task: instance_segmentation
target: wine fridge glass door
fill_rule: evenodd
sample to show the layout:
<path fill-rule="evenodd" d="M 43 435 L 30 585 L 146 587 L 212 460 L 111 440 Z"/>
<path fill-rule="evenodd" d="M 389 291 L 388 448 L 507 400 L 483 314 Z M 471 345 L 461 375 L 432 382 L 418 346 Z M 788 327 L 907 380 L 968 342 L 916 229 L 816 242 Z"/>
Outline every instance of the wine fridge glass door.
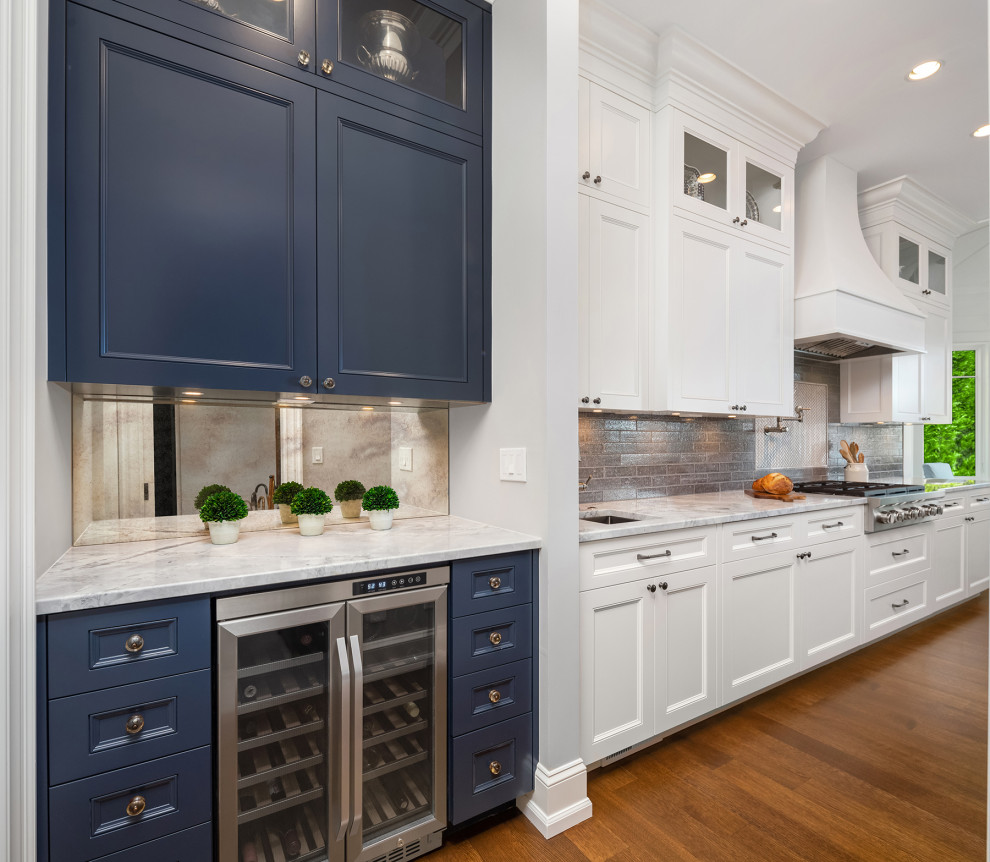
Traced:
<path fill-rule="evenodd" d="M 348 606 L 348 636 L 353 676 L 352 822 L 347 839 L 347 862 L 367 862 L 443 827 L 446 823 L 446 586 L 352 601 Z"/>
<path fill-rule="evenodd" d="M 344 643 L 344 605 L 338 603 L 218 623 L 219 677 L 218 685 L 219 753 L 220 859 L 242 862 L 343 862 L 346 810 L 347 770 L 340 730 L 344 717 L 349 718 L 350 668 L 338 647 Z"/>

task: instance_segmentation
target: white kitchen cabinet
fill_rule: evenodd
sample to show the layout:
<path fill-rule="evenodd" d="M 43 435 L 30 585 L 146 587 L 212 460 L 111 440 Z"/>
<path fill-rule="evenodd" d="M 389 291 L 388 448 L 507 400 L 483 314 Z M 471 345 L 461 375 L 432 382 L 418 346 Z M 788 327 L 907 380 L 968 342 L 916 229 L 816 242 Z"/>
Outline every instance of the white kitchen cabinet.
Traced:
<path fill-rule="evenodd" d="M 730 133 L 701 121 L 680 110 L 670 109 L 670 115 L 660 125 L 661 133 L 669 135 L 673 157 L 669 162 L 673 206 L 691 217 L 700 218 L 713 226 L 779 245 L 789 250 L 793 244 L 793 165 L 789 167 L 775 158 L 744 143 Z"/>
<path fill-rule="evenodd" d="M 933 308 L 926 308 L 925 354 L 899 354 L 848 360 L 840 364 L 840 418 L 842 422 L 906 422 L 930 424 L 951 423 L 951 380 L 952 322 L 949 313 Z"/>
<path fill-rule="evenodd" d="M 586 763 L 592 763 L 651 737 L 654 733 L 656 668 L 655 663 L 655 626 L 656 596 L 646 587 L 654 581 L 641 580 L 584 592 L 580 595 L 581 729 L 581 755 Z"/>
<path fill-rule="evenodd" d="M 611 201 L 643 208 L 649 208 L 651 191 L 651 117 L 648 109 L 598 83 L 579 77 L 579 187 Z"/>
<path fill-rule="evenodd" d="M 718 706 L 718 682 L 716 674 L 716 567 L 708 567 L 667 575 L 653 582 L 658 588 L 655 594 L 655 664 L 657 676 L 655 687 L 655 734 L 659 734 L 713 710 Z"/>
<path fill-rule="evenodd" d="M 845 539 L 826 543 L 800 551 L 797 572 L 796 605 L 797 638 L 801 669 L 805 670 L 848 651 L 862 642 L 862 628 L 861 597 L 863 588 L 864 556 L 864 544 L 861 539 Z"/>
<path fill-rule="evenodd" d="M 864 228 L 864 237 L 875 260 L 907 297 L 922 307 L 935 307 L 944 310 L 951 309 L 951 250 L 898 222 L 888 221 Z"/>
<path fill-rule="evenodd" d="M 964 522 L 966 526 L 965 567 L 965 581 L 968 597 L 990 587 L 990 492 L 985 490 L 968 498 Z"/>
<path fill-rule="evenodd" d="M 800 668 L 796 642 L 795 621 L 798 560 L 791 550 L 722 565 L 720 573 L 721 628 L 722 632 L 721 658 L 721 701 L 726 704 L 783 680 L 797 672 Z"/>
<path fill-rule="evenodd" d="M 968 524 L 965 520 L 965 516 L 958 516 L 940 518 L 933 523 L 933 534 L 931 570 L 928 577 L 932 611 L 936 611 L 967 597 L 967 562 L 966 557 Z"/>
<path fill-rule="evenodd" d="M 579 193 L 579 349 L 580 407 L 623 410 L 643 410 L 648 396 L 649 362 L 648 331 L 651 275 L 650 256 L 650 218 L 640 213 Z"/>
<path fill-rule="evenodd" d="M 683 217 L 672 218 L 670 252 L 664 262 L 662 276 L 665 289 L 658 291 L 658 303 L 654 316 L 653 342 L 658 361 L 654 363 L 653 408 L 673 411 L 730 414 L 792 415 L 793 411 L 793 273 L 791 256 L 727 231 L 707 226 Z"/>

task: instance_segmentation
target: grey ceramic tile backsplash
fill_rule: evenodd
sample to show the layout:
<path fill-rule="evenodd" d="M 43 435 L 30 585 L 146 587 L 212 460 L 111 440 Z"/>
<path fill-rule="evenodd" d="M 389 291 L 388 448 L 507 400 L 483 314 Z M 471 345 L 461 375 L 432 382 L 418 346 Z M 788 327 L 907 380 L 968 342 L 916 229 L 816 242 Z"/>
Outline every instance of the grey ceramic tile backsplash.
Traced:
<path fill-rule="evenodd" d="M 686 419 L 646 414 L 634 417 L 625 414 L 583 413 L 579 415 L 580 480 L 592 476 L 588 490 L 580 493 L 580 502 L 585 503 L 748 488 L 760 471 L 757 467 L 757 424 L 761 434 L 765 421 L 756 417 L 732 419 Z M 900 481 L 903 438 L 901 425 L 837 425 L 839 410 L 839 366 L 798 356 L 795 360 L 795 380 L 828 386 L 827 454 L 818 465 L 789 465 L 785 472 L 795 480 L 841 479 L 845 462 L 838 453 L 839 440 L 856 441 L 866 456 L 872 481 Z"/>

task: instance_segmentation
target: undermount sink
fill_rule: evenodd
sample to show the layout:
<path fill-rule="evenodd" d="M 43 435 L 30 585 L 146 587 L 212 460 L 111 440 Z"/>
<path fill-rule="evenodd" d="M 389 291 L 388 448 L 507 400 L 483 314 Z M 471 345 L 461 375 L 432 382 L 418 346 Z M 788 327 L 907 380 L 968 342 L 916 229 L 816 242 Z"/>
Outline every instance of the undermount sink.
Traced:
<path fill-rule="evenodd" d="M 581 514 L 579 519 L 600 524 L 611 525 L 633 522 L 639 520 L 638 518 L 611 514 L 599 514 L 593 515 L 585 514 Z"/>

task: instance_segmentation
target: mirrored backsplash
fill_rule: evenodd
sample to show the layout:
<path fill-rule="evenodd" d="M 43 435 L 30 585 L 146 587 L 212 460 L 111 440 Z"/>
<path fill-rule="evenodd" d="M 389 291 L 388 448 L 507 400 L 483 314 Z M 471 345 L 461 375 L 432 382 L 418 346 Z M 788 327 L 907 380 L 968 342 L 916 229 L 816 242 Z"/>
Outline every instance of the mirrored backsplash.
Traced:
<path fill-rule="evenodd" d="M 245 531 L 282 528 L 281 521 L 270 500 L 270 488 L 288 480 L 319 487 L 332 496 L 338 482 L 355 478 L 367 487 L 380 484 L 393 486 L 401 500 L 396 519 L 448 514 L 448 410 L 433 408 L 374 408 L 345 405 L 308 405 L 304 407 L 208 402 L 153 403 L 146 401 L 100 399 L 76 395 L 73 399 L 73 539 L 76 546 L 203 534 L 204 528 L 194 504 L 201 487 L 212 484 L 226 485 L 248 503 L 250 513 L 240 526 Z M 337 504 L 327 521 L 341 522 Z"/>

